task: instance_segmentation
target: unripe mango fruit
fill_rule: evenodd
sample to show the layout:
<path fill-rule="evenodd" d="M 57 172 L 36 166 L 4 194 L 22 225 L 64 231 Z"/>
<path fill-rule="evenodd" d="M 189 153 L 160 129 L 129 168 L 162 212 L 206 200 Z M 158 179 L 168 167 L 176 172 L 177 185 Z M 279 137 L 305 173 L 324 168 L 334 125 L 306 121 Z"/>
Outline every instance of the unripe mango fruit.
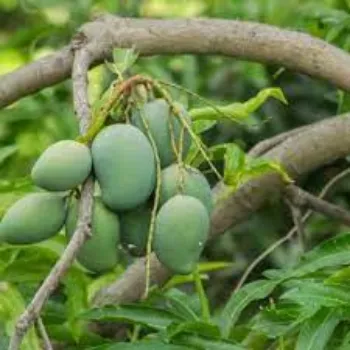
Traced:
<path fill-rule="evenodd" d="M 93 209 L 91 238 L 85 241 L 78 253 L 77 260 L 87 269 L 93 272 L 100 273 L 114 268 L 118 262 L 118 246 L 120 239 L 120 225 L 118 216 L 105 207 L 100 198 L 95 198 Z M 75 232 L 78 215 L 78 201 L 74 198 L 70 204 L 68 216 L 66 222 L 66 235 L 69 240 Z"/>
<path fill-rule="evenodd" d="M 180 175 L 183 174 L 183 192 L 182 194 L 194 197 L 200 200 L 204 204 L 207 209 L 209 214 L 211 214 L 213 207 L 213 200 L 209 183 L 203 174 L 197 169 L 189 166 L 183 165 L 182 170 L 178 164 L 174 164 L 162 170 L 161 177 L 160 200 L 160 204 L 163 204 L 172 197 L 179 193 L 179 185 L 181 180 Z"/>
<path fill-rule="evenodd" d="M 152 209 L 149 205 L 143 204 L 137 208 L 120 214 L 121 230 L 121 240 L 124 247 L 129 251 L 131 255 L 137 256 L 141 256 L 145 255 L 146 251 L 148 235 L 150 225 Z"/>
<path fill-rule="evenodd" d="M 56 143 L 47 148 L 41 155 L 34 165 L 31 174 L 33 181 L 36 185 L 50 191 L 64 191 L 72 189 L 83 183 L 90 173 L 92 166 L 92 160 L 89 148 L 87 146 L 72 140 L 64 140 Z"/>
<path fill-rule="evenodd" d="M 36 243 L 47 239 L 57 234 L 63 226 L 66 217 L 65 198 L 61 195 L 50 193 L 32 193 L 22 198 L 13 205 L 5 214 L 0 225 L 0 239 L 11 244 L 27 244 Z"/>
<path fill-rule="evenodd" d="M 133 209 L 147 200 L 154 188 L 156 180 L 155 160 L 151 145 L 143 133 L 138 129 L 131 125 L 118 124 L 109 126 L 105 128 L 97 135 L 92 144 L 92 155 L 95 173 L 101 189 L 102 199 L 105 204 L 113 211 Z"/>
<path fill-rule="evenodd" d="M 178 117 L 171 114 L 169 104 L 163 99 L 156 99 L 143 105 L 141 111 L 136 109 L 132 115 L 131 121 L 135 125 L 147 136 L 147 131 L 142 120 L 142 115 L 147 123 L 150 132 L 156 144 L 160 159 L 161 167 L 164 168 L 176 160 L 176 156 L 173 150 L 169 125 L 171 123 L 174 135 L 174 138 L 177 148 L 180 141 L 180 137 L 183 127 L 181 122 Z M 188 132 L 185 128 L 183 139 L 183 148 L 182 157 L 186 156 L 190 147 L 191 140 Z M 178 103 L 174 103 L 180 110 L 183 117 L 190 126 L 191 120 L 188 113 L 185 110 L 183 106 Z"/>
<path fill-rule="evenodd" d="M 206 208 L 199 200 L 193 197 L 182 195 L 177 195 L 170 199 L 163 205 L 158 213 L 156 220 L 153 246 L 156 254 L 161 263 L 176 274 L 189 274 L 194 270 L 204 246 L 205 241 L 208 235 L 209 227 L 209 216 Z"/>

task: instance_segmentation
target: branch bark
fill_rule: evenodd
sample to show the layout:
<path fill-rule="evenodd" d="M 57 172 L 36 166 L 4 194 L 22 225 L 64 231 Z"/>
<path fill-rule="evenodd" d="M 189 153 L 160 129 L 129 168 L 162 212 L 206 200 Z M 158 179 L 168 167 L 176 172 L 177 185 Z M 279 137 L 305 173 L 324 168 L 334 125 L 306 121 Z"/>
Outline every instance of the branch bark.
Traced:
<path fill-rule="evenodd" d="M 263 24 L 250 22 L 215 19 L 177 19 L 171 20 L 122 18 L 110 15 L 105 15 L 82 26 L 80 30 L 87 39 L 86 50 L 90 53 L 92 66 L 98 64 L 110 56 L 113 47 L 135 47 L 141 55 L 148 56 L 162 54 L 217 54 L 269 64 L 275 64 L 318 78 L 325 79 L 336 86 L 350 92 L 350 57 L 346 52 L 312 36 L 299 32 L 286 30 Z M 44 88 L 60 82 L 69 77 L 73 62 L 73 56 L 69 46 L 54 54 L 36 61 L 13 72 L 0 77 L 0 107 L 4 107 L 21 98 Z"/>
<path fill-rule="evenodd" d="M 19 318 L 16 324 L 15 331 L 10 341 L 9 350 L 18 350 L 27 331 L 39 317 L 40 313 L 46 302 L 72 264 L 80 248 L 83 244 L 90 236 L 93 201 L 94 181 L 91 175 L 82 186 L 79 210 L 79 216 L 76 229 L 70 241 L 65 250 L 36 293 L 34 297 L 24 312 Z M 80 122 L 80 133 L 85 135 L 90 121 L 90 109 L 88 104 L 87 89 L 87 74 L 90 61 L 89 53 L 85 49 L 85 39 L 81 36 L 75 38 L 72 46 L 75 52 L 73 71 L 73 84 L 74 106 Z"/>
<path fill-rule="evenodd" d="M 350 114 L 345 114 L 321 122 L 290 137 L 285 141 L 265 154 L 266 158 L 279 162 L 291 176 L 295 179 L 323 165 L 344 157 L 350 153 Z M 213 190 L 217 203 L 211 219 L 211 225 L 210 238 L 220 235 L 229 228 L 245 220 L 269 200 L 277 199 L 285 187 L 279 175 L 275 173 L 268 173 L 244 184 L 231 196 L 223 201 L 220 198 L 225 188 L 220 182 Z M 98 292 L 94 299 L 94 306 L 100 306 L 108 304 L 131 302 L 140 299 L 144 291 L 144 284 L 139 282 L 144 280 L 144 259 L 139 259 L 114 283 Z M 152 281 L 160 285 L 166 282 L 172 275 L 163 267 L 153 254 L 152 259 Z"/>

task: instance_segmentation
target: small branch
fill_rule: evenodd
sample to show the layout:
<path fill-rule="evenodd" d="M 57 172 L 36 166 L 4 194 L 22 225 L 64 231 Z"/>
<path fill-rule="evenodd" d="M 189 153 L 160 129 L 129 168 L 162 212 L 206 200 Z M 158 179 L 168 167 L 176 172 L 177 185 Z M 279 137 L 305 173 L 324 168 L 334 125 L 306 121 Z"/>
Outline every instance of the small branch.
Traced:
<path fill-rule="evenodd" d="M 260 262 L 261 262 L 277 248 L 284 243 L 292 238 L 295 233 L 297 232 L 297 228 L 294 226 L 286 235 L 271 245 L 251 263 L 245 271 L 237 285 L 234 292 L 236 292 L 242 287 L 251 273 Z M 341 181 L 346 177 L 350 175 L 350 167 L 336 176 L 327 183 L 319 195 L 320 199 L 324 198 L 333 188 L 337 184 Z M 302 218 L 301 223 L 304 225 L 314 212 L 312 210 L 308 210 Z"/>
<path fill-rule="evenodd" d="M 313 195 L 294 185 L 290 185 L 285 188 L 285 193 L 290 201 L 291 201 L 293 206 L 300 207 L 306 207 L 319 213 L 324 215 L 341 221 L 344 225 L 350 226 L 350 212 L 338 206 L 321 199 Z"/>
<path fill-rule="evenodd" d="M 287 198 L 287 202 L 291 210 L 293 220 L 297 235 L 299 240 L 299 244 L 302 252 L 306 252 L 306 234 L 305 236 L 303 221 L 300 207 L 293 205 Z"/>
<path fill-rule="evenodd" d="M 277 65 L 295 71 L 326 80 L 339 88 L 350 91 L 350 56 L 344 51 L 324 41 L 304 33 L 282 29 L 265 24 L 241 21 L 217 19 L 150 19 L 122 18 L 110 15 L 105 15 L 95 21 L 87 23 L 80 29 L 88 39 L 88 50 L 92 57 L 91 66 L 98 64 L 110 57 L 113 47 L 129 48 L 134 47 L 141 55 L 178 54 L 214 54 L 234 57 L 246 60 Z M 0 107 L 4 107 L 19 99 L 43 88 L 60 82 L 69 77 L 73 62 L 73 56 L 68 46 L 52 55 L 45 57 L 1 77 L 0 82 Z"/>
<path fill-rule="evenodd" d="M 15 328 L 15 332 L 10 341 L 9 350 L 18 350 L 27 331 L 40 316 L 40 313 L 46 302 L 72 264 L 80 248 L 86 240 L 90 237 L 91 227 L 91 221 L 93 202 L 94 181 L 91 175 L 82 186 L 79 210 L 79 216 L 75 232 L 72 237 L 63 253 L 38 290 L 27 308 L 18 320 Z M 88 52 L 84 48 L 85 42 L 85 38 L 80 37 L 80 40 L 75 41 L 72 46 L 75 53 L 72 78 L 73 84 L 74 106 L 80 122 L 80 132 L 83 133 L 87 130 L 90 120 L 90 109 L 88 104 L 87 89 L 87 73 L 90 60 Z"/>
<path fill-rule="evenodd" d="M 43 342 L 44 350 L 53 350 L 49 337 L 47 333 L 41 317 L 40 316 L 37 320 L 37 324 L 41 338 Z"/>

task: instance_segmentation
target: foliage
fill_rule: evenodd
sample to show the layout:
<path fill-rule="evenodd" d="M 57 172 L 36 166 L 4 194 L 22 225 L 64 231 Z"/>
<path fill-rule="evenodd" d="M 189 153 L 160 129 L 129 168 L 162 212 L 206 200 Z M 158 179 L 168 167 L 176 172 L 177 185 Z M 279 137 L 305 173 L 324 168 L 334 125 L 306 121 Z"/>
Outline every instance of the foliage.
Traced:
<path fill-rule="evenodd" d="M 100 309 L 91 308 L 93 296 L 99 288 L 115 280 L 133 260 L 128 256 L 111 272 L 100 275 L 91 275 L 76 262 L 44 309 L 43 320 L 51 339 L 69 349 L 220 349 L 331 349 L 344 350 L 350 347 L 349 309 L 350 236 L 339 223 L 315 215 L 307 226 L 309 244 L 316 247 L 302 257 L 297 243 L 293 240 L 285 246 L 275 250 L 246 285 L 236 292 L 232 292 L 240 275 L 257 254 L 287 231 L 292 223 L 283 203 L 274 202 L 249 221 L 229 231 L 219 240 L 206 248 L 197 275 L 175 276 L 162 288 L 152 290 L 149 299 L 138 304 L 111 306 Z M 202 139 L 210 159 L 219 170 L 230 190 L 235 190 L 242 182 L 265 171 L 277 170 L 288 181 L 286 173 L 276 164 L 259 159 L 250 159 L 245 152 L 259 141 L 283 131 L 320 120 L 334 114 L 348 111 L 349 95 L 328 85 L 274 66 L 266 66 L 219 57 L 172 56 L 168 57 L 140 58 L 134 66 L 134 52 L 116 51 L 114 57 L 118 64 L 108 63 L 89 72 L 90 97 L 97 107 L 116 75 L 126 78 L 131 74 L 141 73 L 163 82 L 174 98 L 186 104 L 194 121 L 193 129 Z M 109 0 L 87 1 L 83 0 L 55 2 L 51 0 L 32 1 L 0 0 L 1 31 L 0 73 L 5 73 L 57 49 L 68 42 L 73 32 L 93 14 L 103 11 L 138 17 L 201 16 L 253 20 L 308 32 L 349 51 L 350 3 L 346 0 L 285 0 L 282 7 L 280 0 L 191 0 L 181 1 L 149 0 L 115 1 Z M 0 216 L 18 199 L 36 190 L 27 175 L 38 157 L 47 146 L 59 140 L 76 138 L 78 130 L 71 102 L 71 87 L 68 81 L 17 102 L 0 112 Z M 0 243 L 0 349 L 6 347 L 16 319 L 65 247 L 63 234 L 31 246 L 13 246 Z M 303 187 L 316 192 L 332 176 L 348 165 L 345 160 L 319 170 L 303 180 Z M 113 322 L 125 330 L 119 344 L 89 326 L 91 321 L 98 323 Z M 217 180 L 197 146 L 193 146 L 186 161 L 205 172 L 213 185 Z M 332 196 L 332 201 L 349 208 L 348 181 L 344 181 Z M 31 329 L 22 349 L 38 350 L 39 329 Z M 203 96 L 204 100 L 188 93 L 184 89 Z M 177 89 L 174 84 L 185 88 Z"/>

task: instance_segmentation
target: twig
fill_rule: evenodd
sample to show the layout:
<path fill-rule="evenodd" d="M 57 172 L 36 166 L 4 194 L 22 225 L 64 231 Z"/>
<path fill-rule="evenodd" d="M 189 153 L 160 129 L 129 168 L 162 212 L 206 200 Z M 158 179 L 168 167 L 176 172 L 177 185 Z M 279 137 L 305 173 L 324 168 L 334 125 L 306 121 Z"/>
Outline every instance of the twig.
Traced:
<path fill-rule="evenodd" d="M 332 218 L 337 219 L 344 223 L 345 225 L 350 226 L 350 212 L 338 206 L 321 199 L 313 195 L 294 185 L 290 185 L 285 188 L 285 193 L 294 206 L 299 207 L 306 207 L 317 212 Z"/>
<path fill-rule="evenodd" d="M 37 325 L 43 342 L 44 350 L 53 350 L 49 337 L 47 333 L 41 317 L 38 317 L 37 321 Z"/>
<path fill-rule="evenodd" d="M 299 241 L 299 244 L 302 252 L 306 252 L 306 237 L 304 229 L 304 225 L 302 219 L 301 207 L 294 205 L 291 201 L 287 199 L 286 201 L 290 208 L 292 215 L 293 221 Z"/>
<path fill-rule="evenodd" d="M 15 332 L 10 341 L 9 350 L 18 350 L 25 334 L 39 316 L 44 305 L 52 293 L 58 285 L 60 280 L 65 274 L 73 262 L 80 248 L 86 240 L 90 237 L 91 227 L 91 219 L 93 203 L 93 199 L 94 181 L 91 175 L 82 185 L 80 206 L 79 207 L 79 216 L 75 232 L 72 237 L 65 250 L 38 290 L 27 308 L 18 320 L 15 328 Z M 72 75 L 73 83 L 74 106 L 80 123 L 80 133 L 86 132 L 90 121 L 90 109 L 88 104 L 87 89 L 87 72 L 89 67 L 90 59 L 88 52 L 84 48 L 85 38 L 79 37 L 73 43 L 72 47 L 75 52 Z"/>
<path fill-rule="evenodd" d="M 297 231 L 297 227 L 293 227 L 286 235 L 271 245 L 251 263 L 245 271 L 238 283 L 235 289 L 235 293 L 240 289 L 256 266 L 262 261 L 271 253 L 277 248 L 285 242 L 292 238 Z M 319 198 L 324 198 L 336 184 L 345 178 L 346 176 L 350 175 L 350 167 L 336 176 L 327 183 L 319 195 Z M 312 210 L 308 210 L 301 220 L 302 224 L 305 224 L 312 214 L 313 212 Z"/>

